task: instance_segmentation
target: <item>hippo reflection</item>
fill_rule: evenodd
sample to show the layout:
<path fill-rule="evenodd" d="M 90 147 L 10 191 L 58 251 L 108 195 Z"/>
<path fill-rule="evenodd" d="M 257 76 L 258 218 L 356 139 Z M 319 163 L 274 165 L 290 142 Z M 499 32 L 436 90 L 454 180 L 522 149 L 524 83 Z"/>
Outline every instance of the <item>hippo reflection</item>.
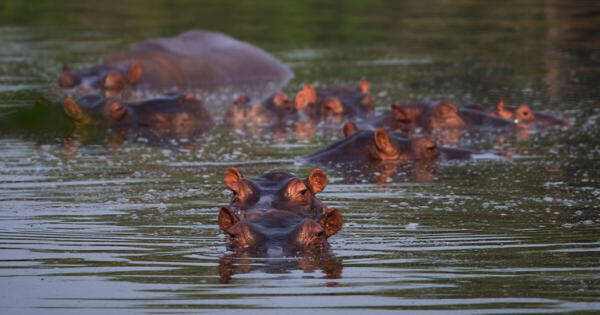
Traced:
<path fill-rule="evenodd" d="M 335 286 L 339 284 L 334 279 L 341 279 L 343 268 L 342 259 L 334 256 L 328 248 L 320 248 L 319 250 L 305 251 L 293 257 L 269 258 L 262 258 L 251 255 L 246 251 L 236 251 L 226 254 L 220 258 L 218 269 L 220 283 L 231 283 L 234 275 L 255 272 L 262 272 L 280 274 L 285 273 L 289 273 L 295 270 L 302 270 L 304 273 L 301 278 L 313 277 L 315 278 L 319 277 L 318 270 L 322 273 L 321 278 L 332 280 L 326 283 L 327 286 Z"/>
<path fill-rule="evenodd" d="M 109 59 L 104 64 L 77 71 L 66 69 L 58 78 L 59 86 L 69 92 L 88 94 L 92 92 L 118 92 L 129 89 L 156 91 L 162 91 L 175 88 L 180 91 L 191 91 L 199 89 L 212 89 L 216 87 L 243 84 L 250 85 L 274 83 L 280 87 L 284 85 L 293 75 L 289 68 L 278 60 L 264 51 L 252 45 L 237 40 L 224 34 L 199 30 L 191 30 L 172 38 L 162 38 L 152 39 L 139 43 L 130 50 Z"/>
<path fill-rule="evenodd" d="M 137 102 L 124 102 L 114 98 L 106 98 L 94 95 L 82 97 L 76 101 L 70 98 L 65 99 L 64 109 L 68 116 L 72 118 L 77 124 L 105 124 L 116 130 L 130 131 L 128 130 L 140 131 L 145 135 L 154 138 L 179 137 L 191 137 L 211 129 L 214 125 L 211 116 L 201 103 L 191 94 L 169 93 L 159 97 Z"/>

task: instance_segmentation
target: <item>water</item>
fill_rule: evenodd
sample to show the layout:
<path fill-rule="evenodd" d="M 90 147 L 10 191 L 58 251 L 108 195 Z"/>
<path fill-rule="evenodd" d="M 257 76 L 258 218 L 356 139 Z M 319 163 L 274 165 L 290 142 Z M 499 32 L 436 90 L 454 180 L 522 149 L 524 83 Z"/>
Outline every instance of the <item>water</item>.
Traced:
<path fill-rule="evenodd" d="M 35 3 L 12 1 L 0 3 L 0 303 L 4 314 L 159 313 L 237 312 L 358 313 L 372 312 L 417 313 L 532 313 L 597 312 L 600 308 L 600 148 L 599 133 L 600 6 L 586 1 L 505 1 L 498 3 L 459 1 L 372 2 L 342 1 L 292 3 L 263 1 L 249 3 L 176 1 L 83 3 L 76 1 Z M 330 250 L 320 254 L 285 258 L 242 257 L 227 251 L 216 223 L 217 210 L 231 198 L 222 180 L 226 167 L 237 166 L 250 178 L 273 168 L 307 176 L 312 167 L 295 163 L 294 159 L 340 138 L 336 131 L 319 131 L 314 139 L 300 140 L 293 135 L 239 135 L 220 126 L 208 136 L 188 142 L 153 146 L 140 141 L 117 146 L 104 133 L 76 136 L 51 89 L 64 62 L 75 68 L 91 65 L 148 37 L 170 36 L 191 28 L 216 29 L 261 46 L 292 66 L 297 76 L 284 91 L 292 94 L 308 81 L 320 87 L 339 83 L 353 86 L 362 75 L 369 78 L 379 111 L 385 111 L 390 103 L 422 98 L 493 104 L 500 95 L 514 103 L 531 103 L 536 109 L 569 118 L 572 128 L 534 135 L 528 140 L 506 139 L 505 148 L 515 151 L 514 159 L 483 158 L 465 163 L 443 163 L 432 183 L 418 183 L 401 176 L 379 185 L 366 177 L 351 183 L 338 174 L 330 173 L 330 183 L 320 196 L 328 205 L 342 209 L 346 220 L 343 230 L 330 239 Z M 462 144 L 475 149 L 494 149 L 493 141 Z M 224 104 L 209 104 L 219 120 Z"/>

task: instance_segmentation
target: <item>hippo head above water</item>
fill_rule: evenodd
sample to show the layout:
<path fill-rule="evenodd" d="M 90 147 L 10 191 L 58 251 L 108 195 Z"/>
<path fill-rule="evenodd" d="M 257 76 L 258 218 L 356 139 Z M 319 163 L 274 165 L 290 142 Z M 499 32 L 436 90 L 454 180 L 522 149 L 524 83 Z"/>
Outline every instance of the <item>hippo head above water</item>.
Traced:
<path fill-rule="evenodd" d="M 272 95 L 262 102 L 252 102 L 250 98 L 244 95 L 240 97 L 234 102 L 234 106 L 228 109 L 225 118 L 225 122 L 231 127 L 235 129 L 245 129 L 248 127 L 265 127 L 294 120 L 295 116 L 297 112 L 286 93 L 279 92 Z"/>
<path fill-rule="evenodd" d="M 289 173 L 277 171 L 270 171 L 257 178 L 246 179 L 236 167 L 226 169 L 225 178 L 225 184 L 233 193 L 230 207 L 235 215 L 242 218 L 247 218 L 273 210 L 282 210 L 295 213 L 301 216 L 316 218 L 324 212 L 326 207 L 320 200 L 316 198 L 316 194 L 324 190 L 327 184 L 327 176 L 325 172 L 315 167 L 306 179 L 301 179 Z"/>
<path fill-rule="evenodd" d="M 231 248 L 241 249 L 264 250 L 270 255 L 279 255 L 282 251 L 293 252 L 325 244 L 326 239 L 341 229 L 343 222 L 342 214 L 338 209 L 328 208 L 314 196 L 327 186 L 327 176 L 321 169 L 313 169 L 308 178 L 303 180 L 289 173 L 277 171 L 270 171 L 257 178 L 245 179 L 237 168 L 227 168 L 225 175 L 225 184 L 234 193 L 229 207 L 223 207 L 218 216 L 219 227 L 229 235 Z"/>
<path fill-rule="evenodd" d="M 295 102 L 295 107 L 298 111 L 302 111 L 312 118 L 318 120 L 322 120 L 326 122 L 338 123 L 343 121 L 344 119 L 363 118 L 369 117 L 374 112 L 374 101 L 369 92 L 370 85 L 364 77 L 360 81 L 357 88 L 351 88 L 340 86 L 332 86 L 318 91 L 310 84 L 305 85 L 296 95 Z"/>
<path fill-rule="evenodd" d="M 120 67 L 105 65 L 98 66 L 75 72 L 70 71 L 67 67 L 59 77 L 58 82 L 60 87 L 66 89 L 77 87 L 79 93 L 87 93 L 99 90 L 106 91 L 119 92 L 132 85 L 136 84 L 142 77 L 144 71 L 141 62 L 132 62 L 126 67 Z"/>
<path fill-rule="evenodd" d="M 294 255 L 296 252 L 321 248 L 327 244 L 326 240 L 340 230 L 343 224 L 343 218 L 341 212 L 334 208 L 328 209 L 317 218 L 307 218 L 290 211 L 280 210 L 270 210 L 249 218 L 239 218 L 229 207 L 224 207 L 219 211 L 218 222 L 219 226 L 229 237 L 229 248 L 236 250 L 250 250 L 256 253 L 271 256 Z"/>
<path fill-rule="evenodd" d="M 174 137 L 187 138 L 200 134 L 212 128 L 213 122 L 210 114 L 193 95 L 173 92 L 165 94 L 159 97 L 151 98 L 137 102 L 124 102 L 116 98 L 107 98 L 93 94 L 76 99 L 66 98 L 64 102 L 64 109 L 68 116 L 72 118 L 76 124 L 84 125 L 91 124 L 105 124 L 115 129 L 136 129 L 142 131 L 152 138 Z"/>

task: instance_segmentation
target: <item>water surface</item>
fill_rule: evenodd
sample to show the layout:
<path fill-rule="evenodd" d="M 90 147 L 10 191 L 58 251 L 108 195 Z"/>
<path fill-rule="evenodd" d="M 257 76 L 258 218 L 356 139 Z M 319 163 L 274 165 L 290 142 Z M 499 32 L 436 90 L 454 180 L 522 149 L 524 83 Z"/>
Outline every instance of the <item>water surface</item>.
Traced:
<path fill-rule="evenodd" d="M 349 312 L 462 313 L 507 313 L 596 312 L 600 307 L 600 127 L 600 37 L 600 8 L 594 2 L 576 1 L 448 1 L 309 1 L 293 4 L 286 2 L 160 1 L 35 3 L 8 0 L 0 4 L 0 287 L 0 304 L 6 314 L 56 313 L 61 314 L 101 313 L 296 312 L 300 313 Z M 342 231 L 330 239 L 330 250 L 318 255 L 281 258 L 241 257 L 225 249 L 225 239 L 216 224 L 217 210 L 231 198 L 222 180 L 226 167 L 237 166 L 250 178 L 273 168 L 307 176 L 312 166 L 297 164 L 294 160 L 341 137 L 336 131 L 319 131 L 314 139 L 300 140 L 294 135 L 239 135 L 221 125 L 204 138 L 158 146 L 135 141 L 114 147 L 105 133 L 78 135 L 60 108 L 60 100 L 52 92 L 63 63 L 75 68 L 90 66 L 146 38 L 173 35 L 193 27 L 221 31 L 264 48 L 291 66 L 297 76 L 284 90 L 292 95 L 307 81 L 321 87 L 333 84 L 354 85 L 362 75 L 370 79 L 379 112 L 385 111 L 391 102 L 425 99 L 493 105 L 500 95 L 514 104 L 529 103 L 539 110 L 570 118 L 571 128 L 537 134 L 524 141 L 509 136 L 503 148 L 516 152 L 513 159 L 485 158 L 441 165 L 433 183 L 419 183 L 400 175 L 381 185 L 367 177 L 350 182 L 340 174 L 330 173 L 330 184 L 320 196 L 328 205 L 342 209 L 346 220 Z M 464 146 L 479 150 L 499 149 L 494 141 L 463 142 Z M 208 105 L 218 121 L 226 105 L 215 101 Z"/>

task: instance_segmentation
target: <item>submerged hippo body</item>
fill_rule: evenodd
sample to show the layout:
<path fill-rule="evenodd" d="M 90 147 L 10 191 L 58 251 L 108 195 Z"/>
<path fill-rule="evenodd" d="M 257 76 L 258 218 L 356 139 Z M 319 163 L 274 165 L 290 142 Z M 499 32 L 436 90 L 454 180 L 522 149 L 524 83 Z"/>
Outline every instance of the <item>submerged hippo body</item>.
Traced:
<path fill-rule="evenodd" d="M 327 178 L 324 172 L 318 169 L 314 169 L 306 180 L 302 180 L 288 173 L 276 171 L 272 171 L 253 179 L 245 179 L 237 168 L 228 168 L 225 175 L 225 182 L 228 188 L 232 190 L 233 196 L 229 207 L 223 207 L 220 212 L 218 218 L 219 227 L 229 235 L 229 248 L 237 250 L 250 250 L 256 253 L 279 256 L 284 253 L 291 254 L 316 247 L 320 247 L 326 244 L 326 239 L 341 229 L 343 222 L 342 214 L 338 209 L 328 208 L 316 198 L 315 194 L 323 190 L 327 182 Z"/>
<path fill-rule="evenodd" d="M 130 89 L 145 91 L 155 91 L 176 90 L 183 91 L 210 90 L 230 86 L 240 86 L 273 85 L 273 89 L 278 89 L 294 76 L 289 68 L 271 55 L 254 46 L 220 33 L 197 30 L 191 30 L 172 38 L 160 38 L 148 40 L 138 44 L 131 49 L 108 60 L 102 65 L 76 71 L 64 71 L 58 79 L 60 87 L 72 92 L 120 91 Z"/>
<path fill-rule="evenodd" d="M 74 100 L 69 98 L 65 99 L 65 112 L 74 119 L 76 123 L 91 123 L 95 122 L 106 125 L 116 130 L 127 131 L 140 131 L 143 135 L 155 138 L 167 138 L 171 137 L 188 138 L 211 129 L 214 124 L 210 114 L 199 101 L 195 99 L 192 95 L 172 92 L 162 96 L 137 102 L 124 102 L 118 99 L 95 96 L 87 96 Z"/>

